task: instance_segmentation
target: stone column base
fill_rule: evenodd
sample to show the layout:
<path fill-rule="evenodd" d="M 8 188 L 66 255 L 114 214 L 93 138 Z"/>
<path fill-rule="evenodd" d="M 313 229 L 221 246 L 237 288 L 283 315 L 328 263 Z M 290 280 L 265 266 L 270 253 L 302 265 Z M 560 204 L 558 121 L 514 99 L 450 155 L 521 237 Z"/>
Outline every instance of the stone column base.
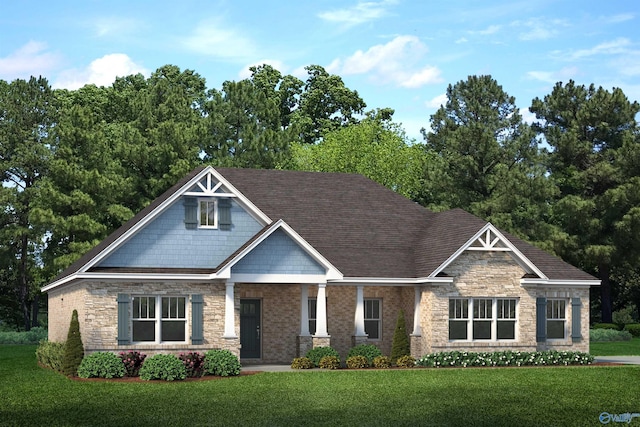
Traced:
<path fill-rule="evenodd" d="M 305 356 L 308 351 L 313 348 L 313 340 L 312 336 L 308 335 L 310 336 L 297 336 L 297 350 L 296 352 L 297 356 L 295 357 L 301 357 Z"/>
<path fill-rule="evenodd" d="M 417 359 L 425 355 L 425 351 L 422 345 L 422 335 L 410 335 L 409 340 L 410 338 L 410 348 L 411 356 Z"/>
<path fill-rule="evenodd" d="M 240 356 L 240 349 L 241 347 L 239 338 L 223 338 L 225 339 L 221 340 L 222 345 L 222 349 L 228 350 L 239 358 Z"/>
<path fill-rule="evenodd" d="M 364 335 L 365 336 L 352 336 L 352 347 L 354 347 L 361 344 L 367 344 L 368 342 L 368 336 Z"/>
<path fill-rule="evenodd" d="M 312 337 L 312 342 L 313 348 L 320 347 L 326 347 L 330 346 L 330 336 L 322 337 L 314 337 L 316 336 Z"/>

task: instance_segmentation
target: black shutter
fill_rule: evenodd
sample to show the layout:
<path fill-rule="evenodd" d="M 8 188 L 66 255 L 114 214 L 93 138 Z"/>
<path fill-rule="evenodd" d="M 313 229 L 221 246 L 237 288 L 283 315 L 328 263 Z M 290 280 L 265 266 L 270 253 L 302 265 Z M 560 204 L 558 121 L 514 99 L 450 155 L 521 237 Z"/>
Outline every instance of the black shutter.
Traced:
<path fill-rule="evenodd" d="M 191 335 L 192 344 L 203 344 L 204 340 L 203 333 L 203 296 L 200 294 L 195 294 L 191 296 L 192 308 L 191 306 L 192 318 L 192 337 Z"/>
<path fill-rule="evenodd" d="M 231 230 L 232 223 L 231 216 L 231 204 L 232 204 L 230 199 L 219 199 L 218 204 L 219 226 L 219 230 Z"/>
<path fill-rule="evenodd" d="M 117 339 L 118 345 L 126 345 L 130 343 L 129 328 L 129 324 L 130 312 L 129 314 L 130 296 L 127 294 L 117 294 L 117 301 L 118 308 L 117 321 L 118 322 L 117 329 L 118 334 Z"/>
<path fill-rule="evenodd" d="M 536 299 L 536 342 L 546 342 L 546 307 L 547 303 L 546 298 L 540 297 Z"/>
<path fill-rule="evenodd" d="M 198 203 L 197 198 L 193 197 L 185 197 L 183 202 L 185 210 L 185 216 L 184 221 L 186 229 L 196 229 L 198 225 Z"/>
<path fill-rule="evenodd" d="M 581 302 L 580 298 L 572 298 L 572 331 L 571 336 L 572 340 L 577 342 L 582 340 L 581 327 Z"/>

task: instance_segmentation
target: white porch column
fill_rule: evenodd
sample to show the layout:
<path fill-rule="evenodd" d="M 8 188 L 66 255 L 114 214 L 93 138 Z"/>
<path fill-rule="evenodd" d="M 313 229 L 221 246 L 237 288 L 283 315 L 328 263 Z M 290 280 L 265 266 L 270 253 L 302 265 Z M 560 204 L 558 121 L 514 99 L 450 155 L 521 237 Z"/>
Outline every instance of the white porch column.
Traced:
<path fill-rule="evenodd" d="M 414 291 L 414 316 L 413 331 L 411 335 L 416 336 L 421 336 L 421 327 L 420 323 L 421 305 L 422 287 L 418 286 L 415 286 Z"/>
<path fill-rule="evenodd" d="M 364 325 L 364 307 L 363 286 L 356 286 L 356 303 L 355 318 L 354 322 L 355 326 L 354 336 L 358 337 L 361 336 L 367 336 Z"/>
<path fill-rule="evenodd" d="M 234 282 L 226 282 L 225 307 L 225 316 L 224 333 L 223 338 L 237 338 L 235 331 L 235 313 L 234 290 Z"/>
<path fill-rule="evenodd" d="M 308 300 L 308 285 L 304 283 L 301 287 L 301 302 L 300 300 L 301 308 L 301 313 L 300 336 L 310 336 L 309 325 Z"/>
<path fill-rule="evenodd" d="M 316 331 L 314 337 L 329 337 L 327 330 L 327 322 L 326 299 L 326 283 L 318 284 L 317 303 L 317 310 L 316 327 Z"/>

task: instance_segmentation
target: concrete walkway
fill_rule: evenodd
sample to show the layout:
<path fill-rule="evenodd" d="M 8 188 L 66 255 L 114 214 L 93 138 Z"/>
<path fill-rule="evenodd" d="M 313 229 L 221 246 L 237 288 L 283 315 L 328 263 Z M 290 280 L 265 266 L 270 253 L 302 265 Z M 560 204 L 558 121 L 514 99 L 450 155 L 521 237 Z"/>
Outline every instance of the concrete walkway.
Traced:
<path fill-rule="evenodd" d="M 595 362 L 615 363 L 640 365 L 640 356 L 595 356 Z"/>

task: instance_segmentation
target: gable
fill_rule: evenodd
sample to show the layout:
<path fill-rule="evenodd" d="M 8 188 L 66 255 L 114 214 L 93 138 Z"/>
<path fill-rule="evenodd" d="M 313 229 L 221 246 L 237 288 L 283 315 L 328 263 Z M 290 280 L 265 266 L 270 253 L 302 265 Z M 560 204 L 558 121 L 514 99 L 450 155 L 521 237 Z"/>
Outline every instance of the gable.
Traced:
<path fill-rule="evenodd" d="M 176 201 L 99 263 L 95 267 L 152 268 L 203 268 L 214 269 L 262 229 L 262 225 L 234 200 L 230 200 L 230 212 L 233 226 L 229 231 L 219 228 L 190 228 L 185 225 L 185 199 L 189 196 L 183 196 Z"/>
<path fill-rule="evenodd" d="M 275 231 L 268 237 L 253 249 L 231 268 L 232 274 L 310 274 L 319 275 L 325 273 L 325 268 L 321 265 L 305 251 L 290 237 L 282 230 L 280 229 Z"/>

